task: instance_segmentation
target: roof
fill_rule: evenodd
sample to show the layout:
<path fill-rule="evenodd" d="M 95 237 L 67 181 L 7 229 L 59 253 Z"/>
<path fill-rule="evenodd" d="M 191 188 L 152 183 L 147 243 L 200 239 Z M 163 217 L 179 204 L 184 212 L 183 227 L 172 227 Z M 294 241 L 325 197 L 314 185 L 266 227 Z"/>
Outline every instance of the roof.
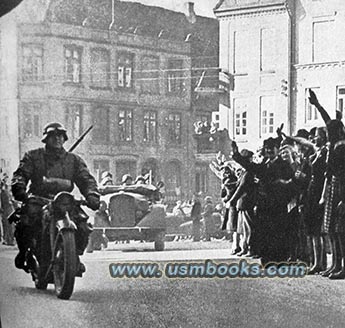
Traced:
<path fill-rule="evenodd" d="M 18 6 L 8 13 L 5 17 L 10 20 L 14 19 L 16 22 L 23 23 L 38 23 L 43 21 L 46 15 L 50 0 L 23 0 Z M 17 0 L 13 2 L 19 2 Z"/>
<path fill-rule="evenodd" d="M 241 9 L 257 7 L 263 7 L 279 5 L 284 5 L 289 1 L 285 0 L 220 0 L 214 9 L 215 12 L 220 11 L 222 11 L 230 9 L 232 10 L 237 9 Z"/>
<path fill-rule="evenodd" d="M 192 36 L 204 39 L 214 39 L 214 31 L 217 31 L 217 39 L 218 37 L 218 21 L 213 18 L 198 16 L 195 23 L 190 23 L 186 18 L 185 14 L 154 6 L 149 6 L 134 2 L 129 2 L 114 0 L 114 21 L 112 24 L 112 0 L 51 0 L 46 19 L 51 22 L 62 23 L 83 26 L 91 28 L 107 30 L 110 28 L 119 32 L 136 34 L 175 40 L 184 41 L 191 32 Z"/>

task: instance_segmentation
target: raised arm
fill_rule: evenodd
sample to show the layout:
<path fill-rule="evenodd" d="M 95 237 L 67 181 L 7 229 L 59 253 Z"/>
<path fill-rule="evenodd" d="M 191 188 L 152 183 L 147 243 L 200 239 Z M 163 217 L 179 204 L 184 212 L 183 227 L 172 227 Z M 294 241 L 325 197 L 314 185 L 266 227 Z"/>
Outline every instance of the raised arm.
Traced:
<path fill-rule="evenodd" d="M 327 112 L 320 104 L 315 93 L 310 89 L 309 90 L 309 100 L 310 104 L 314 105 L 317 109 L 321 115 L 325 123 L 327 124 L 327 122 L 331 120 L 331 119 L 328 113 Z"/>
<path fill-rule="evenodd" d="M 248 171 L 258 175 L 259 176 L 263 175 L 262 174 L 263 166 L 259 164 L 251 162 L 248 161 L 248 160 L 241 156 L 241 155 L 239 152 L 238 147 L 235 141 L 233 141 L 232 144 L 233 153 L 232 158 L 245 169 Z"/>

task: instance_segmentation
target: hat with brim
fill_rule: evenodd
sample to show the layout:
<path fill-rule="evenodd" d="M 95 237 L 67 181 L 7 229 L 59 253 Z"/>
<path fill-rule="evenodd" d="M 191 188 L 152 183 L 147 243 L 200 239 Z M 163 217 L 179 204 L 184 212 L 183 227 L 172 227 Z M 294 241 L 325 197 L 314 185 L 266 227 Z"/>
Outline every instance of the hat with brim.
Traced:
<path fill-rule="evenodd" d="M 310 132 L 305 129 L 299 129 L 297 132 L 297 133 L 294 137 L 302 138 L 307 139 L 309 138 L 310 134 Z"/>
<path fill-rule="evenodd" d="M 279 138 L 274 138 L 270 137 L 270 138 L 264 140 L 263 144 L 263 148 L 270 149 L 272 149 L 276 147 L 277 148 L 279 148 L 280 144 L 280 140 L 277 139 Z"/>
<path fill-rule="evenodd" d="M 252 157 L 253 157 L 254 153 L 251 151 L 246 149 L 242 149 L 240 153 L 240 154 L 243 158 L 248 159 Z"/>

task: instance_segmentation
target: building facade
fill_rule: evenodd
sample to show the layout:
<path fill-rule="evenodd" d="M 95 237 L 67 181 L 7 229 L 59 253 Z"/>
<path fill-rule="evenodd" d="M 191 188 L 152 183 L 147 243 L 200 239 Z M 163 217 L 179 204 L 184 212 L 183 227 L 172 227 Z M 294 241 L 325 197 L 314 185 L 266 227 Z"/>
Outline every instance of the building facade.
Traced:
<path fill-rule="evenodd" d="M 320 102 L 329 113 L 332 118 L 336 118 L 336 109 L 344 115 L 345 105 L 345 40 L 342 35 L 345 27 L 345 2 L 333 0 L 327 1 L 322 0 L 314 1 L 301 0 L 297 2 L 295 10 L 296 30 L 296 55 L 293 65 L 293 76 L 294 82 L 292 95 L 295 109 L 296 107 L 295 115 L 292 119 L 297 129 L 304 127 L 309 129 L 315 126 L 323 126 L 324 124 L 315 107 L 310 105 L 308 101 L 308 88 L 315 90 Z"/>
<path fill-rule="evenodd" d="M 290 18 L 288 9 L 283 1 L 236 1 L 226 0 L 219 3 L 215 12 L 220 22 L 220 66 L 223 70 L 227 70 L 233 77 L 233 83 L 230 98 L 229 106 L 220 106 L 221 123 L 229 130 L 230 138 L 237 141 L 240 147 L 255 149 L 261 144 L 263 140 L 275 134 L 276 126 L 284 123 L 288 127 L 289 121 L 289 97 L 281 92 L 281 84 L 283 80 L 290 83 Z"/>
<path fill-rule="evenodd" d="M 223 124 L 230 130 L 230 137 L 239 142 L 240 146 L 253 149 L 261 145 L 263 140 L 271 136 L 276 136 L 276 128 L 284 122 L 284 131 L 289 134 L 294 134 L 298 129 L 324 125 L 320 117 L 308 101 L 308 89 L 312 88 L 334 118 L 336 109 L 344 111 L 344 49 L 345 41 L 341 36 L 344 26 L 344 3 L 340 1 L 310 0 L 291 1 L 287 0 L 225 0 L 219 2 L 214 11 L 220 22 L 220 66 L 228 70 L 233 76 L 233 89 L 230 94 L 230 106 L 219 106 Z"/>
<path fill-rule="evenodd" d="M 99 180 L 103 171 L 111 171 L 117 184 L 126 173 L 134 177 L 151 172 L 155 182 L 164 181 L 167 202 L 190 198 L 195 191 L 213 195 L 212 175 L 208 170 L 207 164 L 196 159 L 196 146 L 193 136 L 193 123 L 200 117 L 210 116 L 211 112 L 217 110 L 218 104 L 213 102 L 213 108 L 195 104 L 194 86 L 200 78 L 199 70 L 193 68 L 199 56 L 204 58 L 203 67 L 218 65 L 218 55 L 217 51 L 208 64 L 205 60 L 218 45 L 203 51 L 203 45 L 211 35 L 207 32 L 210 25 L 218 32 L 218 21 L 193 15 L 192 7 L 189 16 L 160 8 L 112 0 L 92 1 L 79 1 L 42 0 L 38 4 L 34 16 L 28 0 L 1 21 L 1 95 L 7 95 L 1 98 L 2 132 L 7 138 L 1 138 L 1 156 L 4 166 L 10 172 L 17 166 L 19 159 L 27 150 L 42 146 L 40 139 L 44 125 L 52 121 L 62 122 L 67 128 L 69 136 L 67 148 L 89 127 L 94 126 L 76 150 L 86 161 L 91 170 Z M 201 48 L 199 55 L 195 55 L 197 47 Z M 7 151 L 9 144 L 12 151 Z"/>

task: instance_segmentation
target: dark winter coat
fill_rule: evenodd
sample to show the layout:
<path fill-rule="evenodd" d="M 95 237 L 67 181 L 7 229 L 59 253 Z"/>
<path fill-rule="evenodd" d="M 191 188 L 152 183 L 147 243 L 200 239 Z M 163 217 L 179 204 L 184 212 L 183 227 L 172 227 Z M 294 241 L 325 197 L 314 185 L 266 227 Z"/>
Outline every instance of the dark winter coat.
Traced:
<path fill-rule="evenodd" d="M 58 192 L 54 186 L 47 186 L 43 184 L 43 177 L 50 178 L 57 178 L 70 180 L 73 184 L 65 191 L 72 192 L 74 183 L 85 197 L 92 192 L 97 192 L 97 183 L 93 176 L 90 173 L 85 163 L 81 157 L 73 153 L 68 152 L 64 149 L 57 151 L 50 151 L 44 148 L 39 148 L 26 153 L 20 162 L 19 166 L 13 175 L 12 186 L 16 185 L 19 186 L 26 187 L 31 180 L 29 192 L 35 195 L 44 197 L 53 196 Z"/>

